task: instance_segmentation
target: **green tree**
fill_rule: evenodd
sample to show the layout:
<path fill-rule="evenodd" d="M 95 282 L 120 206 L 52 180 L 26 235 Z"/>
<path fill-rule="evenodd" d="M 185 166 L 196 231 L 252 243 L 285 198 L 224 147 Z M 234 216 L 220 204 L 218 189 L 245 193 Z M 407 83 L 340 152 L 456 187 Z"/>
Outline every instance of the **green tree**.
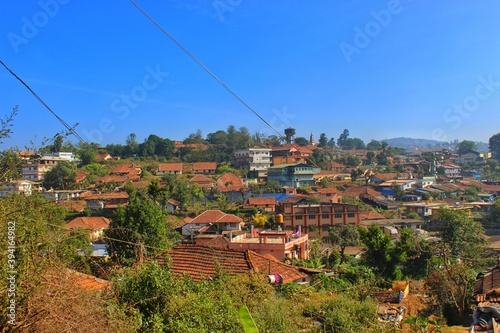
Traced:
<path fill-rule="evenodd" d="M 323 148 L 325 148 L 326 147 L 328 143 L 328 139 L 325 133 L 321 133 L 318 142 L 318 147 Z"/>
<path fill-rule="evenodd" d="M 365 149 L 365 144 L 362 139 L 356 138 L 349 138 L 347 139 L 346 140 L 344 146 L 352 150 L 361 149 Z"/>
<path fill-rule="evenodd" d="M 126 139 L 126 143 L 125 152 L 126 156 L 132 156 L 139 153 L 139 145 L 137 141 L 137 137 L 135 133 L 132 133 L 128 135 Z"/>
<path fill-rule="evenodd" d="M 295 143 L 300 146 L 307 146 L 309 144 L 309 140 L 308 140 L 304 137 L 297 137 L 294 139 L 294 143 Z"/>
<path fill-rule="evenodd" d="M 351 246 L 359 246 L 361 242 L 360 234 L 356 226 L 352 225 L 337 225 L 329 228 L 329 239 L 333 246 L 338 246 L 340 249 L 341 260 L 341 264 L 345 262 L 345 251 L 346 247 Z"/>
<path fill-rule="evenodd" d="M 126 265 L 132 264 L 143 257 L 156 254 L 172 246 L 168 237 L 168 232 L 165 217 L 161 211 L 152 201 L 147 198 L 142 197 L 139 193 L 129 190 L 129 204 L 126 206 L 119 206 L 115 212 L 108 229 L 105 234 L 108 239 L 110 247 L 121 264 Z"/>
<path fill-rule="evenodd" d="M 366 156 L 367 160 L 366 161 L 366 165 L 369 165 L 374 164 L 376 155 L 373 151 L 368 151 L 370 152 L 367 152 Z"/>
<path fill-rule="evenodd" d="M 375 140 L 371 140 L 366 146 L 366 149 L 371 150 L 378 150 L 382 149 L 382 145 L 380 141 Z"/>
<path fill-rule="evenodd" d="M 391 191 L 393 192 L 393 196 L 395 199 L 400 201 L 404 199 L 406 194 L 405 193 L 403 189 L 397 184 L 395 184 L 391 186 Z"/>
<path fill-rule="evenodd" d="M 8 138 L 9 138 L 12 133 L 11 127 L 13 126 L 13 121 L 18 112 L 18 106 L 16 105 L 12 110 L 10 114 L 4 118 L 0 119 L 0 144 L 4 143 L 3 142 L 3 139 Z"/>
<path fill-rule="evenodd" d="M 16 330 L 23 331 L 32 331 L 36 325 L 37 321 L 47 319 L 47 312 L 33 311 L 32 305 L 39 309 L 44 304 L 36 300 L 47 299 L 46 293 L 54 287 L 47 285 L 47 276 L 52 283 L 58 271 L 68 268 L 79 269 L 84 269 L 85 265 L 77 251 L 78 247 L 88 253 L 90 244 L 88 234 L 77 233 L 73 234 L 65 226 L 66 208 L 36 195 L 28 196 L 14 195 L 0 200 L 0 238 L 4 240 L 4 247 L 0 254 L 0 274 L 5 278 L 14 275 L 16 280 L 15 300 L 16 318 Z M 5 310 L 9 304 L 8 291 L 9 283 L 1 283 L 0 292 L 5 297 L 0 297 L 0 307 Z M 11 327 L 6 322 L 10 319 L 4 315 L 0 317 L 0 327 Z"/>
<path fill-rule="evenodd" d="M 472 292 L 475 278 L 478 272 L 492 264 L 491 258 L 496 261 L 496 257 L 490 258 L 486 249 L 486 240 L 482 237 L 483 229 L 481 224 L 470 219 L 465 212 L 448 209 L 440 209 L 437 214 L 436 221 L 441 226 L 439 232 L 442 242 L 435 243 L 433 249 L 435 259 L 431 262 L 430 273 L 427 280 L 427 284 L 439 303 L 443 306 L 450 304 L 457 313 L 461 321 L 467 317 L 466 312 L 469 307 L 470 296 Z"/>
<path fill-rule="evenodd" d="M 54 139 L 54 143 L 52 144 L 50 148 L 50 152 L 53 153 L 60 152 L 63 144 L 63 137 L 61 134 L 57 134 Z"/>
<path fill-rule="evenodd" d="M 65 161 L 61 161 L 45 174 L 43 180 L 43 185 L 45 189 L 49 189 L 60 190 L 73 188 L 75 184 L 76 178 L 76 167 L 72 163 Z"/>
<path fill-rule="evenodd" d="M 96 162 L 96 154 L 99 147 L 97 144 L 82 144 L 82 145 L 78 150 L 78 155 L 81 161 L 82 166 L 85 166 Z"/>
<path fill-rule="evenodd" d="M 457 149 L 457 153 L 460 155 L 462 155 L 472 150 L 478 149 L 475 143 L 476 142 L 465 140 L 463 140 L 463 141 L 459 143 Z"/>
<path fill-rule="evenodd" d="M 402 278 L 402 274 L 400 264 L 403 263 L 406 257 L 406 253 L 402 251 L 393 244 L 389 235 L 385 234 L 381 228 L 374 224 L 367 229 L 361 228 L 358 229 L 360 234 L 361 239 L 365 245 L 367 250 L 363 256 L 363 259 L 367 266 L 373 268 L 375 272 L 379 274 L 383 277 L 390 280 L 399 280 Z"/>
<path fill-rule="evenodd" d="M 17 151 L 11 149 L 0 152 L 0 181 L 6 181 L 18 179 L 22 178 L 22 166 L 23 162 L 19 155 Z"/>
<path fill-rule="evenodd" d="M 346 129 L 345 128 L 343 132 L 342 132 L 337 140 L 337 146 L 342 147 L 344 146 L 349 136 L 349 131 Z"/>
<path fill-rule="evenodd" d="M 489 138 L 489 148 L 492 153 L 494 159 L 500 160 L 500 133 L 498 133 Z"/>
<path fill-rule="evenodd" d="M 390 162 L 386 153 L 384 152 L 382 152 L 376 155 L 377 164 L 382 165 L 390 165 Z"/>
<path fill-rule="evenodd" d="M 494 205 L 490 208 L 489 219 L 494 225 L 500 225 L 500 199 L 497 198 L 495 201 Z"/>

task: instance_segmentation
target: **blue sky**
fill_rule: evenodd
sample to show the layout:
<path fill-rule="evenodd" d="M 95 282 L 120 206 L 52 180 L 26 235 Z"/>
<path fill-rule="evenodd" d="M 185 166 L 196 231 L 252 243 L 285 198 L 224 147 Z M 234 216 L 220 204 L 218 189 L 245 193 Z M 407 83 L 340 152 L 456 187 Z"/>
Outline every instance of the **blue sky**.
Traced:
<path fill-rule="evenodd" d="M 491 0 L 477 1 L 425 1 L 421 0 L 361 1 L 344 0 L 326 1 L 174 0 L 164 1 L 136 0 L 138 4 L 274 127 L 281 133 L 287 126 L 296 128 L 298 136 L 308 137 L 311 131 L 317 139 L 322 132 L 335 139 L 347 127 L 351 137 L 358 137 L 366 141 L 400 136 L 444 140 L 464 139 L 485 142 L 500 129 L 500 24 L 500 2 Z M 224 89 L 183 52 L 128 1 L 23 0 L 1 2 L 0 59 L 29 84 L 61 118 L 71 125 L 78 123 L 77 132 L 87 140 L 102 144 L 123 143 L 129 133 L 135 133 L 141 143 L 150 133 L 180 141 L 200 128 L 204 136 L 230 125 L 247 127 L 251 133 L 273 134 L 269 128 Z M 4 141 L 3 148 L 40 143 L 43 137 L 51 137 L 65 128 L 13 77 L 0 66 L 0 114 L 8 114 L 14 105 L 19 105 L 19 113 L 15 120 L 12 137 Z"/>

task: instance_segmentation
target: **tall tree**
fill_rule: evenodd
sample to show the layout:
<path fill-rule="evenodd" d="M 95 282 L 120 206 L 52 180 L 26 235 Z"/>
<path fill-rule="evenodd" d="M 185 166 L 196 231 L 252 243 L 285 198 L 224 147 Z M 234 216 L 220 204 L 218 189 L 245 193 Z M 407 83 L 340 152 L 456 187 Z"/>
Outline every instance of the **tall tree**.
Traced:
<path fill-rule="evenodd" d="M 309 140 L 308 140 L 304 137 L 297 137 L 294 139 L 294 143 L 295 143 L 300 146 L 307 146 L 309 144 Z"/>
<path fill-rule="evenodd" d="M 374 140 L 373 139 L 366 145 L 366 149 L 371 150 L 378 150 L 382 149 L 382 145 L 380 141 Z"/>
<path fill-rule="evenodd" d="M 365 149 L 365 146 L 364 141 L 358 138 L 348 138 L 343 145 L 349 149 L 355 150 L 356 149 Z"/>
<path fill-rule="evenodd" d="M 329 228 L 329 238 L 333 246 L 338 246 L 340 249 L 341 261 L 341 265 L 345 260 L 345 251 L 346 247 L 351 246 L 356 246 L 360 245 L 361 241 L 360 234 L 356 226 L 352 225 L 337 225 Z"/>
<path fill-rule="evenodd" d="M 76 167 L 69 162 L 65 161 L 61 161 L 45 174 L 43 180 L 43 185 L 45 189 L 63 190 L 72 188 L 74 186 L 76 179 Z"/>
<path fill-rule="evenodd" d="M 321 133 L 318 142 L 318 147 L 323 148 L 325 148 L 326 147 L 328 143 L 328 139 L 325 133 Z"/>
<path fill-rule="evenodd" d="M 375 271 L 383 277 L 390 280 L 398 280 L 402 278 L 402 274 L 400 266 L 404 261 L 407 254 L 393 243 L 389 235 L 385 234 L 381 228 L 374 224 L 367 229 L 361 228 L 358 229 L 360 233 L 361 238 L 367 249 L 363 257 L 363 259 L 368 266 L 373 267 Z"/>
<path fill-rule="evenodd" d="M 440 209 L 437 214 L 436 222 L 441 225 L 439 232 L 440 242 L 435 243 L 433 248 L 435 260 L 430 267 L 430 273 L 427 284 L 439 302 L 445 305 L 452 305 L 462 319 L 466 318 L 466 311 L 469 307 L 470 296 L 473 290 L 474 281 L 477 273 L 491 264 L 488 260 L 488 253 L 485 247 L 487 241 L 480 235 L 484 232 L 481 224 L 468 218 L 466 212 L 447 209 Z"/>
<path fill-rule="evenodd" d="M 120 263 L 126 265 L 131 265 L 143 257 L 150 255 L 156 254 L 170 247 L 166 224 L 166 218 L 158 207 L 154 204 L 152 200 L 145 198 L 135 191 L 129 188 L 128 191 L 130 197 L 128 206 L 121 206 L 117 208 L 108 229 L 105 234 L 108 239 L 111 248 Z"/>
<path fill-rule="evenodd" d="M 342 147 L 344 146 L 349 136 L 349 131 L 346 129 L 345 128 L 343 132 L 342 132 L 337 140 L 337 146 Z"/>
<path fill-rule="evenodd" d="M 19 179 L 22 177 L 22 166 L 23 162 L 19 155 L 17 151 L 11 150 L 6 150 L 1 152 L 0 153 L 0 181 L 5 181 Z"/>
<path fill-rule="evenodd" d="M 132 133 L 128 135 L 126 139 L 126 152 L 127 156 L 132 156 L 139 153 L 139 145 L 137 141 L 137 137 L 135 133 Z"/>
<path fill-rule="evenodd" d="M 476 142 L 465 140 L 464 140 L 458 144 L 457 151 L 459 155 L 462 155 L 472 150 L 478 149 L 475 143 Z"/>
<path fill-rule="evenodd" d="M 500 160 L 500 133 L 498 133 L 489 138 L 489 148 L 492 153 L 492 154 L 495 159 Z"/>

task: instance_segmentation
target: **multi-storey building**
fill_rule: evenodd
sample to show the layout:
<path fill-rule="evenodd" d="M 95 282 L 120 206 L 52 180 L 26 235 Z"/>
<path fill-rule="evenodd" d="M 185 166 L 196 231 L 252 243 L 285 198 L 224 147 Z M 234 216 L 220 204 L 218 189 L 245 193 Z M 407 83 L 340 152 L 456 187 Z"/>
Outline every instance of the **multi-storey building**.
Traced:
<path fill-rule="evenodd" d="M 278 181 L 281 186 L 288 186 L 292 187 L 297 188 L 301 186 L 311 186 L 315 184 L 314 174 L 318 173 L 321 169 L 302 163 L 296 164 L 284 164 L 270 167 L 268 170 L 268 181 L 273 180 Z"/>
<path fill-rule="evenodd" d="M 248 178 L 261 178 L 266 174 L 267 170 L 271 165 L 271 149 L 265 148 L 250 148 L 242 150 L 238 150 L 234 152 L 233 165 L 238 168 L 242 168 L 249 171 Z"/>
<path fill-rule="evenodd" d="M 61 161 L 67 161 L 67 159 L 61 157 L 55 156 L 42 156 L 39 160 L 23 165 L 22 170 L 22 179 L 32 181 L 39 181 L 43 180 L 44 175 L 56 165 Z"/>
<path fill-rule="evenodd" d="M 360 217 L 359 206 L 351 204 L 330 203 L 320 202 L 315 203 L 308 201 L 307 197 L 301 196 L 296 196 L 283 200 L 280 204 L 280 212 L 283 216 L 284 230 L 296 230 L 299 226 L 303 233 L 317 233 L 323 238 L 329 236 L 329 228 L 336 225 L 346 225 L 348 224 L 359 225 L 360 221 Z"/>

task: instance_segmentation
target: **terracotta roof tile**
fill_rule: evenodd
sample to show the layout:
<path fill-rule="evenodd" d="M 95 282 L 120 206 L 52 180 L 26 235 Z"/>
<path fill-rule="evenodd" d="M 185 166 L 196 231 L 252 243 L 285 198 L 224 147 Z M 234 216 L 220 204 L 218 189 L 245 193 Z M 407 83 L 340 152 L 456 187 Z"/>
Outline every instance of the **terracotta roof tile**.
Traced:
<path fill-rule="evenodd" d="M 253 198 L 249 198 L 248 201 L 249 205 L 276 205 L 277 202 L 275 197 L 251 197 Z"/>
<path fill-rule="evenodd" d="M 165 264 L 170 263 L 170 269 L 175 276 L 181 276 L 186 273 L 195 281 L 199 281 L 207 279 L 211 279 L 217 275 L 218 266 L 225 273 L 229 275 L 247 274 L 252 271 L 267 275 L 276 273 L 282 275 L 285 284 L 306 277 L 306 275 L 300 272 L 297 268 L 278 261 L 267 258 L 252 251 L 238 251 L 205 246 L 189 245 L 177 245 L 171 250 L 165 252 L 153 258 L 160 264 Z"/>
<path fill-rule="evenodd" d="M 198 163 L 193 163 L 193 172 L 200 171 L 208 170 L 212 170 L 215 171 L 217 167 L 217 166 L 216 162 L 196 162 Z"/>
<path fill-rule="evenodd" d="M 211 179 L 204 175 L 199 174 L 197 175 L 196 175 L 188 181 L 191 183 L 212 183 L 212 179 Z"/>
<path fill-rule="evenodd" d="M 157 172 L 165 172 L 176 171 L 181 172 L 183 169 L 183 163 L 161 163 L 163 164 L 159 164 Z"/>
<path fill-rule="evenodd" d="M 217 181 L 217 187 L 220 192 L 237 192 L 245 188 L 245 187 L 242 180 L 237 176 L 231 173 L 224 173 Z"/>
<path fill-rule="evenodd" d="M 110 225 L 110 220 L 104 217 L 79 217 L 69 221 L 65 226 L 70 229 L 74 229 L 81 228 L 85 230 L 89 230 L 93 231 L 103 229 L 108 229 L 109 223 Z"/>
<path fill-rule="evenodd" d="M 369 187 L 363 186 L 365 187 L 351 187 L 346 190 L 341 194 L 345 197 L 357 198 L 361 196 L 368 196 L 375 197 L 383 195 L 380 192 L 376 191 Z"/>
<path fill-rule="evenodd" d="M 242 222 L 242 219 L 232 214 L 226 214 L 219 210 L 207 210 L 194 218 L 190 223 L 216 223 L 220 222 L 223 223 L 237 223 Z"/>

